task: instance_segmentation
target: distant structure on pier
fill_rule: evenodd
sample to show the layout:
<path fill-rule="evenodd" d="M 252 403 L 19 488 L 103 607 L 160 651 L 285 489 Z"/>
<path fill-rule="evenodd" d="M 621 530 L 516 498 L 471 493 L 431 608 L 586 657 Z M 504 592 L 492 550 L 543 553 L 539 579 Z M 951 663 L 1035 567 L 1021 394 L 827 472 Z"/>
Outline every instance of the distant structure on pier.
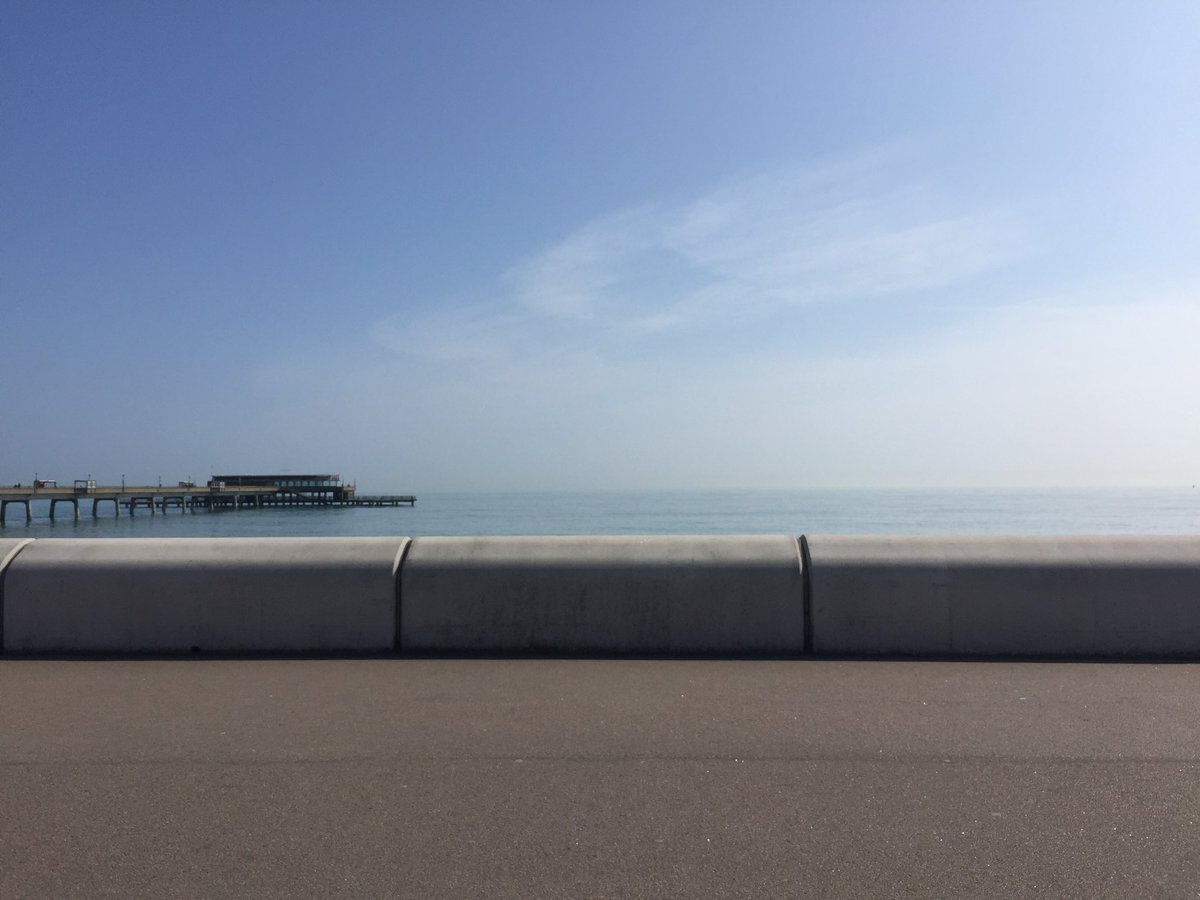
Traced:
<path fill-rule="evenodd" d="M 237 474 L 233 475 L 214 475 L 207 485 L 211 491 L 234 492 L 245 490 L 264 492 L 259 505 L 284 506 L 415 506 L 416 498 L 409 495 L 360 495 L 356 493 L 356 485 L 343 483 L 339 474 Z"/>
<path fill-rule="evenodd" d="M 355 498 L 355 484 L 343 484 L 340 475 L 332 474 L 240 474 L 236 475 L 214 475 L 209 483 L 209 487 L 218 486 L 224 490 L 242 487 L 278 487 L 278 500 L 284 503 L 292 502 L 319 505 L 349 503 Z"/>

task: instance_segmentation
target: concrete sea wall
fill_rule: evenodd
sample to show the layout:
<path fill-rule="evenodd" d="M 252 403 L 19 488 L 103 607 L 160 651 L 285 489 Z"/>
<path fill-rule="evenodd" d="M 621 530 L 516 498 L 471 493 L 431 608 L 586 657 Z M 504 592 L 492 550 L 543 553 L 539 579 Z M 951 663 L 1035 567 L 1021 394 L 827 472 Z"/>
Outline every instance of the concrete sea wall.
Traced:
<path fill-rule="evenodd" d="M 932 538 L 815 536 L 147 539 L 0 539 L 0 653 L 18 654 L 257 653 L 616 653 L 686 655 L 1022 657 L 1200 659 L 1200 537 L 1104 538 Z"/>

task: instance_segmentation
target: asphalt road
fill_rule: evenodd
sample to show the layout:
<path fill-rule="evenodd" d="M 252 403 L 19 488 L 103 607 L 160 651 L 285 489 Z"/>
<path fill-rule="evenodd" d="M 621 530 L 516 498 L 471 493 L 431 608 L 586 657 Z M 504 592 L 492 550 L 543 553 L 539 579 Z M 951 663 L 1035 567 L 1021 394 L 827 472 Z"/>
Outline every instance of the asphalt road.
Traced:
<path fill-rule="evenodd" d="M 0 660 L 0 897 L 546 897 L 1197 897 L 1200 886 L 1200 665 L 759 661 L 388 660 L 126 661 Z"/>

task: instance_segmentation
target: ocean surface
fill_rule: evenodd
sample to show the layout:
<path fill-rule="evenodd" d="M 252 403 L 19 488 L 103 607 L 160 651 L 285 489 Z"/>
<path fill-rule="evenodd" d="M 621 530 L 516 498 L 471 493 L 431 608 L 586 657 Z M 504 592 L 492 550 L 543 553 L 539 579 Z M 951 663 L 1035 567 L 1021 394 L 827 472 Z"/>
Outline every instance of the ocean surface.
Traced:
<path fill-rule="evenodd" d="M 1200 489 L 1190 487 L 1145 489 L 869 489 L 623 492 L 441 493 L 419 494 L 415 508 L 286 508 L 255 510 L 182 512 L 176 509 L 151 516 L 146 509 L 114 518 L 109 503 L 94 520 L 88 504 L 81 504 L 81 518 L 75 522 L 60 504 L 57 521 L 50 522 L 47 503 L 34 503 L 34 521 L 26 525 L 22 509 L 10 506 L 7 526 L 0 530 L 0 537 L 75 537 L 359 536 L 653 534 L 868 534 L 1023 535 L 1200 534 Z"/>

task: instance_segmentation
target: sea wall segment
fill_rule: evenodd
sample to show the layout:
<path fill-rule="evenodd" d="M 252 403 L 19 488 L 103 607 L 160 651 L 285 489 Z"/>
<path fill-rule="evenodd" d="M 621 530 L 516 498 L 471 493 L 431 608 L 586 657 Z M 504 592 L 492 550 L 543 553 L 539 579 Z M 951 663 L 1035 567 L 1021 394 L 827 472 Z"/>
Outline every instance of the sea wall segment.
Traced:
<path fill-rule="evenodd" d="M 401 650 L 424 651 L 706 653 L 801 653 L 804 643 L 803 594 L 797 539 L 789 536 L 710 537 L 608 537 L 547 537 L 415 538 L 401 573 Z"/>
<path fill-rule="evenodd" d="M 816 654 L 967 656 L 1023 656 L 1200 658 L 1200 537 L 1105 538 L 1045 537 L 869 537 L 807 536 L 813 649 Z"/>
<path fill-rule="evenodd" d="M 23 549 L 5 573 L 3 640 L 7 652 L 77 652 L 110 653 L 185 652 L 391 651 L 394 641 L 396 564 L 403 538 L 170 538 L 162 539 L 39 539 Z"/>
<path fill-rule="evenodd" d="M 1135 658 L 1200 660 L 1200 537 L 1092 538 L 1026 537 L 1024 538 L 785 536 L 350 538 L 79 539 L 0 540 L 0 652 L 113 654 L 211 652 L 597 653 L 860 656 Z"/>

